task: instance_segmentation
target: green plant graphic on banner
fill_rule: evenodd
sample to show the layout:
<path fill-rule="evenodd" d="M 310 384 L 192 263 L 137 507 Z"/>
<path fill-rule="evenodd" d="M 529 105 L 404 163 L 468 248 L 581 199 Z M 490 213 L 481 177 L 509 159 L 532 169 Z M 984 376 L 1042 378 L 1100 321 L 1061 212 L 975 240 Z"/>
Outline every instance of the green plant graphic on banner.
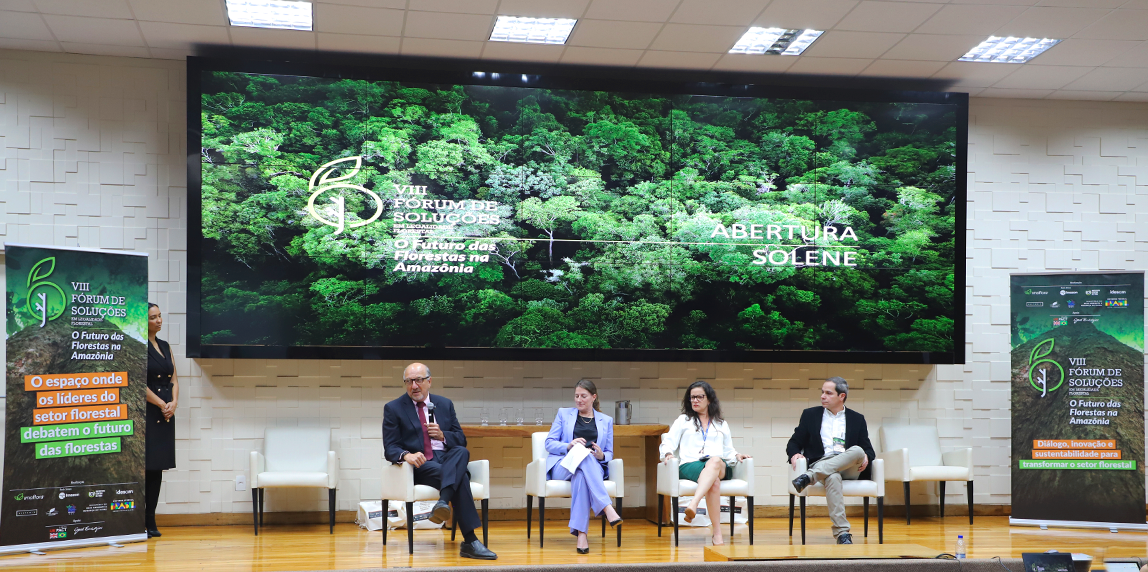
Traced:
<path fill-rule="evenodd" d="M 1036 359 L 1043 358 L 1051 353 L 1055 344 L 1055 339 L 1050 338 L 1039 343 L 1030 353 L 1028 379 L 1030 384 L 1036 389 L 1042 392 L 1041 397 L 1045 397 L 1048 392 L 1057 390 L 1063 383 L 1065 376 L 1062 366 L 1054 360 L 1050 359 Z M 1037 366 L 1043 363 L 1050 363 L 1056 367 L 1060 372 L 1060 376 L 1055 386 L 1048 388 L 1047 372 L 1052 368 L 1042 368 L 1037 380 L 1033 381 L 1033 373 L 1037 370 Z"/>
<path fill-rule="evenodd" d="M 62 315 L 67 305 L 67 298 L 61 288 L 55 283 L 45 280 L 54 272 L 56 257 L 47 257 L 36 263 L 29 272 L 26 285 L 28 294 L 27 300 L 25 305 L 28 312 L 34 316 L 40 316 L 40 328 L 44 327 L 48 321 L 56 319 Z M 49 302 L 48 297 L 53 289 L 59 295 L 58 302 Z M 47 271 L 43 270 L 47 264 Z"/>

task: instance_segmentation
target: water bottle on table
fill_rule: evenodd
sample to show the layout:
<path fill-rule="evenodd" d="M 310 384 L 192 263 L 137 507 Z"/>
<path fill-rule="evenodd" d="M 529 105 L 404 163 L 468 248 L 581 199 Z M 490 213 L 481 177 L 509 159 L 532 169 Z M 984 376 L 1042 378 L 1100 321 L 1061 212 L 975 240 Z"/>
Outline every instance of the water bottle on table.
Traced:
<path fill-rule="evenodd" d="M 955 553 L 957 559 L 966 559 L 967 551 L 966 542 L 962 534 L 958 536 Z"/>

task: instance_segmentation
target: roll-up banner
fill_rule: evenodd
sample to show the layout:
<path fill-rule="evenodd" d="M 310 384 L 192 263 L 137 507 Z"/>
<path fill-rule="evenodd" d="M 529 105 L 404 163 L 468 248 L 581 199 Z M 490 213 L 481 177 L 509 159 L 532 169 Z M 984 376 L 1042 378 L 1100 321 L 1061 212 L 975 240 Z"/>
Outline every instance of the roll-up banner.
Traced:
<path fill-rule="evenodd" d="M 0 503 L 0 553 L 30 551 L 144 540 L 145 397 L 147 356 L 147 254 L 7 244 L 5 248 L 6 282 L 6 404 L 3 487 Z"/>
<path fill-rule="evenodd" d="M 1145 499 L 1144 272 L 1111 273 L 1016 274 L 1011 276 L 1012 510 L 1009 524 L 1146 530 Z"/>

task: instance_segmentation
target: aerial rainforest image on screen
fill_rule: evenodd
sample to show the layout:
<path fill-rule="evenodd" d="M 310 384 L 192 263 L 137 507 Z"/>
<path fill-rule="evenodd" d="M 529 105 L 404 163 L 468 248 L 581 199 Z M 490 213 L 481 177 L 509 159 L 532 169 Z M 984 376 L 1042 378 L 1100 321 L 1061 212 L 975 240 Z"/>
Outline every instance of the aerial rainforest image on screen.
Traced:
<path fill-rule="evenodd" d="M 903 351 L 953 353 L 955 249 L 957 106 L 948 104 L 651 94 L 478 85 L 443 85 L 206 71 L 202 73 L 201 210 L 202 221 L 201 342 L 206 345 Z"/>

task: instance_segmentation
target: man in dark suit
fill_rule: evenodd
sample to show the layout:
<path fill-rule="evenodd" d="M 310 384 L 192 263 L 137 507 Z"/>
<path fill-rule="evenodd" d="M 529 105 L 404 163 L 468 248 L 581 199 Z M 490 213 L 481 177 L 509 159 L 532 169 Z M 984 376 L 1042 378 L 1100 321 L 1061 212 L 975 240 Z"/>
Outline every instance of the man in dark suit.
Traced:
<path fill-rule="evenodd" d="M 808 408 L 802 412 L 799 423 L 787 445 L 787 456 L 794 469 L 799 459 L 806 459 L 808 469 L 793 481 L 794 488 L 799 492 L 814 482 L 823 482 L 834 535 L 838 544 L 852 544 L 849 522 L 846 518 L 841 479 L 855 480 L 868 471 L 869 464 L 876 456 L 870 441 L 864 416 L 845 407 L 848 391 L 847 381 L 840 377 L 832 377 L 824 383 L 821 390 L 821 407 Z"/>
<path fill-rule="evenodd" d="M 466 438 L 457 419 L 452 402 L 447 398 L 430 394 L 432 381 L 428 366 L 415 362 L 404 370 L 404 383 L 406 394 L 384 405 L 383 420 L 384 457 L 394 464 L 405 463 L 412 464 L 415 484 L 431 486 L 440 490 L 440 498 L 434 507 L 429 521 L 436 523 L 449 522 L 452 516 L 451 504 L 458 511 L 457 524 L 465 537 L 460 549 L 460 557 L 494 560 L 498 557 L 480 542 L 474 532 L 481 524 L 472 496 L 467 468 L 469 460 Z"/>

